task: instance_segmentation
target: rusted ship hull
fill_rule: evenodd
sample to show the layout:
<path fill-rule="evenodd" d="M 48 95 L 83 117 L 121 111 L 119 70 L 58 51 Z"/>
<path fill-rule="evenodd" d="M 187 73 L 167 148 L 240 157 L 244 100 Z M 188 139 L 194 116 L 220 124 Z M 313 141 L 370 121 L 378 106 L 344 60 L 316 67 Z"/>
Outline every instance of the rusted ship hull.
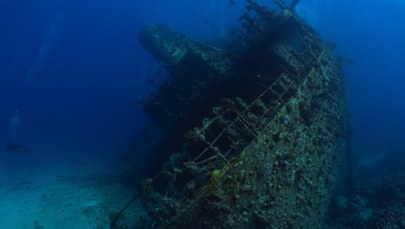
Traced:
<path fill-rule="evenodd" d="M 241 17 L 241 28 L 235 31 L 237 50 L 221 50 L 174 33 L 168 27 L 152 25 L 141 32 L 140 39 L 142 44 L 158 59 L 164 63 L 170 74 L 157 91 L 145 104 L 145 110 L 167 133 L 173 147 L 160 153 L 168 158 L 161 171 L 143 182 L 142 195 L 149 209 L 149 214 L 159 228 L 242 228 L 320 228 L 326 212 L 335 178 L 346 127 L 346 108 L 342 76 L 339 65 L 327 44 L 289 8 L 280 2 L 281 12 L 266 8 L 250 0 Z"/>

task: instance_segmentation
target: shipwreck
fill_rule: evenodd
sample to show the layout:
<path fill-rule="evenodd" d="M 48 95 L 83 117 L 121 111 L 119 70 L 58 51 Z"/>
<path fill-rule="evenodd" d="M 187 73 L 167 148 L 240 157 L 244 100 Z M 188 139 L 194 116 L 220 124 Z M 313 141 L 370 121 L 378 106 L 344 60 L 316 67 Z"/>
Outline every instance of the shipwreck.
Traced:
<path fill-rule="evenodd" d="M 142 181 L 141 196 L 148 209 L 148 214 L 157 228 L 191 228 L 318 228 L 322 225 L 336 177 L 347 128 L 343 78 L 339 62 L 328 42 L 322 40 L 315 30 L 302 20 L 293 10 L 299 1 L 294 1 L 289 5 L 277 0 L 274 9 L 263 6 L 252 0 L 247 0 L 239 20 L 240 26 L 231 33 L 228 47 L 215 47 L 206 42 L 196 41 L 176 32 L 164 25 L 151 25 L 143 29 L 139 35 L 140 43 L 162 64 L 169 74 L 150 97 L 143 104 L 145 112 L 154 120 L 165 133 L 166 138 L 159 147 L 158 161 L 162 162 L 154 176 Z"/>

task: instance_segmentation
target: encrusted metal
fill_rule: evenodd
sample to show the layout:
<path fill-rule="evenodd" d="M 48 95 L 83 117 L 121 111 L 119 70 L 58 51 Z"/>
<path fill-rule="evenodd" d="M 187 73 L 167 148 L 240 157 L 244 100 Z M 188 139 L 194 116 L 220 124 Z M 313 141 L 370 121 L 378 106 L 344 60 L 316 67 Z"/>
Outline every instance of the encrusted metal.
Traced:
<path fill-rule="evenodd" d="M 330 190 L 333 185 L 340 151 L 346 128 L 346 106 L 344 96 L 343 81 L 340 67 L 326 42 L 322 41 L 314 30 L 295 14 L 293 9 L 300 1 L 294 1 L 288 6 L 281 1 L 275 1 L 280 9 L 269 9 L 252 0 L 248 0 L 245 9 L 240 18 L 240 26 L 229 39 L 236 44 L 232 49 L 219 49 L 208 44 L 192 40 L 161 25 L 152 25 L 144 29 L 140 35 L 141 43 L 168 69 L 169 75 L 144 106 L 146 113 L 166 131 L 168 139 L 160 153 L 167 158 L 160 172 L 154 177 L 146 179 L 142 191 L 151 217 L 160 228 L 213 228 L 320 228 L 329 200 Z"/>

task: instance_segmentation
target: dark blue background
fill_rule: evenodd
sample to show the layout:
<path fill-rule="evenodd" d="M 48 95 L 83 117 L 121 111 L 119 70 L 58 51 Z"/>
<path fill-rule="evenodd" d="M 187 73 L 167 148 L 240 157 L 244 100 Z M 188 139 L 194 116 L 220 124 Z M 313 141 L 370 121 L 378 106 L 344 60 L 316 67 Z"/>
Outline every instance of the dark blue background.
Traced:
<path fill-rule="evenodd" d="M 319 17 L 314 20 L 314 25 L 326 39 L 338 43 L 337 52 L 355 61 L 355 65 L 348 65 L 344 67 L 346 78 L 347 97 L 352 128 L 355 153 L 366 156 L 373 154 L 380 154 L 392 150 L 405 151 L 405 93 L 403 89 L 405 85 L 405 67 L 404 62 L 405 42 L 405 26 L 402 22 L 405 18 L 405 3 L 401 1 L 376 0 L 370 1 L 355 1 L 343 0 L 341 1 L 326 1 L 311 5 L 309 1 L 301 1 L 310 5 L 309 9 L 316 11 Z"/>
<path fill-rule="evenodd" d="M 64 1 L 38 0 L 34 1 L 0 0 L 0 144 L 5 145 L 10 139 L 10 116 L 13 109 L 20 109 L 22 122 L 18 132 L 18 140 L 30 146 L 31 151 L 54 155 L 78 153 L 115 153 L 119 151 L 126 151 L 147 121 L 137 102 L 137 96 L 145 97 L 152 89 L 147 81 L 160 66 L 137 42 L 137 34 L 142 27 L 151 23 L 165 23 L 192 37 L 204 40 L 213 38 L 218 35 L 224 35 L 229 28 L 234 26 L 244 1 L 239 0 L 236 5 L 230 5 L 228 0 L 154 0 L 150 1 L 132 0 L 113 1 L 101 0 L 80 1 L 76 0 Z M 320 31 L 322 37 L 338 44 L 336 52 L 354 60 L 357 64 L 345 66 L 349 109 L 353 127 L 355 150 L 360 154 L 379 153 L 393 147 L 403 147 L 405 122 L 403 118 L 405 114 L 404 72 L 405 32 L 404 18 L 405 4 L 398 1 L 379 0 L 371 1 L 334 0 L 326 1 L 303 0 L 296 10 Z"/>

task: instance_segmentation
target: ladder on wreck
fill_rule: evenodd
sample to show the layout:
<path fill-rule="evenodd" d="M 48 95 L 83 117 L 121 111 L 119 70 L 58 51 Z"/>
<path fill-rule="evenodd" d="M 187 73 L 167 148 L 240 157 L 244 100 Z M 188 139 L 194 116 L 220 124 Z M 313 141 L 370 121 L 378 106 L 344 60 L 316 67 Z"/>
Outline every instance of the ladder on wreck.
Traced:
<path fill-rule="evenodd" d="M 182 162 L 181 167 L 173 165 L 171 167 L 166 166 L 154 177 L 146 180 L 142 192 L 157 192 L 165 196 L 180 196 L 177 194 L 185 191 L 181 190 L 186 184 L 197 176 L 204 176 L 206 184 L 213 170 L 221 168 L 228 164 L 244 150 L 273 119 L 277 113 L 289 100 L 298 90 L 298 88 L 305 80 L 308 77 L 315 74 L 315 68 L 312 66 L 318 66 L 325 56 L 323 51 L 319 53 L 308 47 L 300 55 L 300 60 L 302 65 L 308 67 L 300 74 L 293 74 L 286 69 L 260 94 L 250 104 L 246 104 L 242 99 L 238 98 L 231 100 L 222 101 L 221 108 L 221 112 L 216 114 L 213 118 L 205 120 L 201 127 L 197 127 L 190 131 L 185 135 L 187 148 L 188 160 Z M 189 177 L 185 182 L 183 177 L 180 189 L 173 185 L 177 182 L 176 180 L 184 171 L 196 175 Z M 166 183 L 167 187 L 161 191 L 157 191 L 152 188 L 155 182 L 160 184 Z"/>
<path fill-rule="evenodd" d="M 285 70 L 269 85 L 264 85 L 264 90 L 249 105 L 239 97 L 233 100 L 225 99 L 220 102 L 220 106 L 213 109 L 215 117 L 204 119 L 202 127 L 196 127 L 185 134 L 185 150 L 187 154 L 187 160 L 181 162 L 181 165 L 176 165 L 170 164 L 164 168 L 152 178 L 145 179 L 143 183 L 141 192 L 146 196 L 152 192 L 156 192 L 166 197 L 174 196 L 184 198 L 187 196 L 184 189 L 187 183 L 198 177 L 205 177 L 202 182 L 207 184 L 212 172 L 213 171 L 231 163 L 266 127 L 273 119 L 278 112 L 298 90 L 301 84 L 310 76 L 316 74 L 315 66 L 320 66 L 321 62 L 330 61 L 325 58 L 329 49 L 318 38 L 313 36 L 315 32 L 303 22 L 299 21 L 301 32 L 305 35 L 303 44 L 305 48 L 299 53 L 295 50 L 290 50 L 294 57 L 300 62 L 299 66 L 305 66 L 297 71 L 292 72 L 288 66 L 279 65 Z M 161 186 L 167 184 L 165 188 L 159 191 L 153 189 L 154 185 Z M 188 175 L 186 178 L 181 174 L 187 171 Z M 179 185 L 175 185 L 179 181 L 178 177 L 182 177 Z M 182 192 L 184 195 L 177 194 Z"/>
<path fill-rule="evenodd" d="M 228 163 L 232 157 L 238 155 L 251 141 L 257 137 L 258 133 L 264 129 L 267 123 L 271 122 L 273 118 L 276 114 L 297 91 L 300 84 L 305 78 L 305 76 L 311 74 L 311 72 L 297 75 L 293 75 L 286 70 L 253 101 L 248 105 L 240 98 L 236 98 L 235 101 L 227 100 L 223 105 L 224 111 L 204 123 L 203 127 L 193 129 L 191 135 L 196 137 L 191 139 L 203 142 L 206 146 L 203 150 L 192 159 L 193 164 L 199 166 L 203 166 L 214 160 L 221 160 L 225 163 Z M 227 125 L 217 129 L 218 123 L 224 123 L 224 117 L 231 117 L 226 121 Z M 235 133 L 232 131 L 238 131 L 239 137 L 237 141 L 233 140 Z M 313 59 L 309 59 L 305 65 L 310 66 Z M 206 132 L 210 135 L 216 137 L 207 137 Z M 232 144 L 221 144 L 224 142 L 229 142 Z"/>

